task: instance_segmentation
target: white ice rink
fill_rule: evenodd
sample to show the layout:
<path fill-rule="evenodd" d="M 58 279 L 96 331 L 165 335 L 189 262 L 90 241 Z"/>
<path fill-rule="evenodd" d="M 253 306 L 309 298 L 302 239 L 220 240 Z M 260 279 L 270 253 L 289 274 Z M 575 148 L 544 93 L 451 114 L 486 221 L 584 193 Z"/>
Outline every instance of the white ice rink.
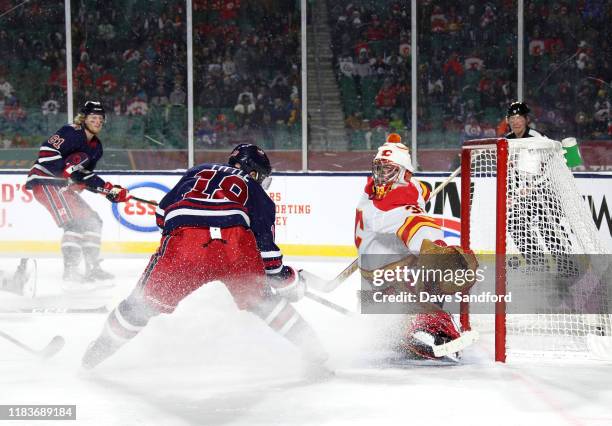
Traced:
<path fill-rule="evenodd" d="M 379 342 L 385 339 L 378 330 L 393 318 L 345 317 L 306 299 L 295 305 L 320 335 L 331 356 L 330 363 L 336 377 L 318 383 L 303 379 L 298 352 L 251 314 L 238 311 L 221 283 L 207 284 L 183 302 L 174 314 L 154 318 L 140 335 L 92 372 L 80 370 L 80 359 L 88 343 L 97 335 L 106 319 L 106 314 L 42 314 L 0 313 L 0 329 L 33 347 L 42 347 L 56 334 L 66 337 L 66 347 L 53 358 L 42 361 L 0 338 L 0 404 L 77 404 L 77 421 L 0 421 L 0 426 L 33 424 L 126 425 L 432 425 L 538 425 L 612 425 L 612 364 L 593 362 L 548 362 L 525 360 L 504 365 L 493 363 L 491 337 L 485 335 L 476 346 L 466 351 L 463 364 L 450 366 L 418 365 L 394 366 L 382 360 Z M 111 300 L 115 303 L 131 291 L 148 259 L 107 259 L 102 267 L 118 274 L 115 287 L 104 295 L 79 302 L 91 306 Z M 58 292 L 62 266 L 60 259 L 38 259 L 38 288 L 41 299 L 30 303 L 59 303 L 47 297 Z M 286 262 L 331 279 L 349 260 L 317 261 L 286 258 Z M 327 296 L 349 308 L 354 308 L 354 292 L 358 282 L 355 276 L 342 288 Z M 0 293 L 0 307 L 6 310 L 26 306 L 26 300 Z M 14 271 L 16 259 L 0 259 L 0 270 Z"/>

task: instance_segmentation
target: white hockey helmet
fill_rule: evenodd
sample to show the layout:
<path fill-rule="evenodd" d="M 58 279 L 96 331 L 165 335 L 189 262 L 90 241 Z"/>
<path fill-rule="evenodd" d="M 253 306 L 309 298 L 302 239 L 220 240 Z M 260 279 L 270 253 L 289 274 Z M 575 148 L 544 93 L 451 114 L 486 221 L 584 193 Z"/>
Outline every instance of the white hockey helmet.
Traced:
<path fill-rule="evenodd" d="M 387 136 L 386 141 L 383 145 L 379 147 L 373 162 L 372 172 L 374 181 L 375 198 L 382 199 L 395 185 L 408 183 L 404 179 L 406 171 L 413 173 L 414 169 L 408 147 L 401 143 L 401 137 L 396 133 L 392 133 Z"/>

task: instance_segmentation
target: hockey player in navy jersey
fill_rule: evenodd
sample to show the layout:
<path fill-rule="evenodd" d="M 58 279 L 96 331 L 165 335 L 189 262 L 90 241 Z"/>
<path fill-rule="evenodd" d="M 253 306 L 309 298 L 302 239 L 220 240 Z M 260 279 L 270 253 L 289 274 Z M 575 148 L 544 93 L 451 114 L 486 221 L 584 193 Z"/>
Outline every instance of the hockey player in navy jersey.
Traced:
<path fill-rule="evenodd" d="M 190 169 L 160 202 L 157 217 L 158 225 L 163 229 L 160 245 L 132 293 L 111 312 L 101 334 L 88 348 L 82 360 L 84 368 L 93 368 L 138 334 L 151 318 L 161 313 L 172 313 L 180 301 L 207 282 L 218 280 L 225 284 L 239 309 L 247 310 L 259 317 L 271 328 L 299 347 L 310 366 L 322 367 L 327 357 L 314 332 L 290 303 L 298 300 L 304 295 L 305 285 L 298 272 L 291 267 L 283 264 L 281 251 L 274 241 L 275 204 L 261 186 L 271 173 L 270 163 L 263 150 L 252 144 L 240 144 L 233 150 L 227 164 L 203 164 Z"/>
<path fill-rule="evenodd" d="M 129 200 L 128 192 L 125 188 L 106 182 L 93 171 L 103 154 L 103 147 L 98 136 L 105 122 L 105 110 L 99 102 L 87 101 L 71 124 L 65 125 L 41 145 L 37 160 L 31 169 L 27 178 L 26 187 L 32 190 L 34 196 L 50 213 L 56 223 L 64 231 L 61 243 L 61 247 L 64 263 L 63 280 L 69 283 L 75 284 L 79 287 L 81 283 L 113 278 L 112 274 L 101 269 L 99 259 L 102 221 L 99 216 L 84 200 L 78 193 L 84 188 L 88 187 L 106 191 L 108 200 L 115 202 L 123 202 Z M 85 260 L 85 276 L 79 272 L 81 253 Z"/>

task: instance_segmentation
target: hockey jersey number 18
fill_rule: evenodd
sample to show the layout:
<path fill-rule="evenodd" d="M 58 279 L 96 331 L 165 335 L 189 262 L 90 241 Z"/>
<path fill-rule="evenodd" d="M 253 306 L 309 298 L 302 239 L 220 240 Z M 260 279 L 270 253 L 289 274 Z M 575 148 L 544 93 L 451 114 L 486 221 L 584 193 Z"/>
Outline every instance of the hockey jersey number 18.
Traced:
<path fill-rule="evenodd" d="M 227 165 L 213 164 L 203 164 L 190 169 L 164 198 L 160 202 L 156 212 L 157 224 L 162 229 L 164 234 L 168 234 L 174 229 L 181 227 L 212 227 L 225 228 L 239 226 L 250 228 L 255 237 L 265 265 L 267 274 L 277 274 L 282 267 L 282 255 L 274 240 L 275 205 L 262 187 L 245 172 Z"/>

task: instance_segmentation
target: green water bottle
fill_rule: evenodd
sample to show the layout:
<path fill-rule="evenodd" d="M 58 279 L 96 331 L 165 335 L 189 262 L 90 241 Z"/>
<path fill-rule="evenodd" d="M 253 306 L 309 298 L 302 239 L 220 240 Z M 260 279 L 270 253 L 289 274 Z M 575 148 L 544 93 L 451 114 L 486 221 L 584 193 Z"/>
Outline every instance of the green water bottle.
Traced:
<path fill-rule="evenodd" d="M 565 156 L 567 167 L 571 168 L 579 166 L 583 164 L 583 160 L 580 153 L 579 148 L 577 144 L 576 138 L 570 137 L 572 138 L 566 138 L 561 141 L 562 146 L 564 151 L 564 158 Z"/>

